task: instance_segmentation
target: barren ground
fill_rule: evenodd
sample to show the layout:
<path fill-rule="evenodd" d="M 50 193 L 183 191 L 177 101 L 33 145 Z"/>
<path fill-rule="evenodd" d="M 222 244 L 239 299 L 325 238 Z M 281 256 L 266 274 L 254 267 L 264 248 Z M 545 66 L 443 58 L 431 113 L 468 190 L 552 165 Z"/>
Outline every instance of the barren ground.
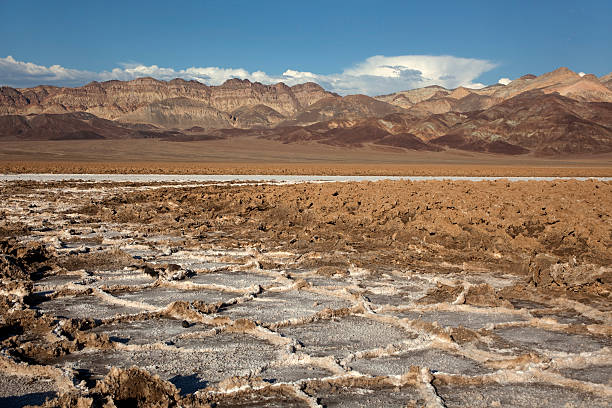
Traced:
<path fill-rule="evenodd" d="M 315 143 L 289 144 L 251 137 L 193 142 L 174 142 L 152 139 L 111 140 L 37 141 L 0 141 L 0 173 L 147 173 L 170 174 L 290 174 L 341 175 L 504 176 L 612 176 L 612 154 L 563 157 L 535 157 L 531 155 L 509 156 L 460 151 L 430 152 L 415 151 L 371 145 L 360 147 L 336 147 Z"/>
<path fill-rule="evenodd" d="M 13 182 L 0 184 L 0 259 L 2 286 L 0 297 L 0 405 L 44 404 L 48 406 L 126 406 L 137 403 L 143 406 L 299 406 L 572 407 L 607 407 L 612 396 L 612 218 L 612 182 L 592 181 L 456 182 L 447 181 L 258 185 L 213 184 L 192 186 L 129 183 Z"/>

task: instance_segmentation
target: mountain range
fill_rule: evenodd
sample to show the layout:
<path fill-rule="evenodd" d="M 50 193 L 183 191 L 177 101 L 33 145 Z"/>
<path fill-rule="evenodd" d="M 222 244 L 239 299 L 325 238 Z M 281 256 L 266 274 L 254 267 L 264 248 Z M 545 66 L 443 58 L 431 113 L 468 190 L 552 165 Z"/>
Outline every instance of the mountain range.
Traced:
<path fill-rule="evenodd" d="M 256 137 L 277 140 L 284 143 L 318 143 L 348 147 L 375 145 L 406 149 L 437 151 L 453 149 L 515 155 L 526 154 L 549 155 L 585 154 L 612 152 L 612 73 L 601 77 L 574 73 L 565 67 L 539 76 L 525 75 L 505 85 L 497 84 L 479 89 L 461 87 L 454 89 L 432 86 L 373 97 L 362 95 L 339 96 L 314 83 L 306 83 L 290 87 L 282 83 L 267 85 L 233 78 L 218 86 L 208 86 L 199 82 L 176 79 L 167 82 L 149 78 L 126 81 L 93 82 L 78 88 L 43 86 L 31 88 L 0 87 L 0 140 L 53 140 L 155 138 L 178 141 L 244 137 Z"/>

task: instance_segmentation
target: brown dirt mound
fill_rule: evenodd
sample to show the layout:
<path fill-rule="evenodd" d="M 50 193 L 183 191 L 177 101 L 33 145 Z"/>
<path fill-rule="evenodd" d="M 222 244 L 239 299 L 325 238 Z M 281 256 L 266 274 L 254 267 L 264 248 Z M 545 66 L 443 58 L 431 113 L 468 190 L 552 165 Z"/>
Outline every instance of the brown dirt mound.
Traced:
<path fill-rule="evenodd" d="M 177 389 L 174 385 L 137 367 L 133 367 L 125 370 L 113 367 L 105 378 L 94 387 L 88 395 L 79 395 L 72 393 L 64 394 L 44 404 L 44 408 L 77 408 L 102 406 L 107 407 L 142 407 L 167 408 L 181 406 L 179 403 L 181 399 Z"/>
<path fill-rule="evenodd" d="M 604 266 L 600 266 L 592 264 L 577 264 L 575 260 L 563 263 L 559 258 L 542 254 L 538 254 L 530 264 L 531 283 L 535 286 L 541 289 L 558 289 L 574 291 L 586 290 L 587 289 L 604 293 L 608 293 L 612 292 L 612 268 Z"/>

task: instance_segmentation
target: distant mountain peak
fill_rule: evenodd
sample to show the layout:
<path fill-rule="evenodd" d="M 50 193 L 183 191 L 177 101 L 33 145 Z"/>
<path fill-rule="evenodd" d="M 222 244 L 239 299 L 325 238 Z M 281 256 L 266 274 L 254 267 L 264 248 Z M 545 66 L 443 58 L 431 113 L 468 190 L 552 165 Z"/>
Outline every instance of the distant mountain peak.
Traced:
<path fill-rule="evenodd" d="M 35 140 L 111 139 L 141 137 L 171 138 L 175 140 L 190 140 L 196 136 L 208 140 L 232 135 L 265 137 L 285 142 L 315 142 L 347 147 L 369 144 L 397 148 L 435 151 L 446 148 L 505 154 L 564 154 L 605 152 L 612 151 L 612 72 L 599 78 L 589 74 L 577 74 L 564 66 L 539 76 L 527 74 L 507 84 L 471 89 L 461 86 L 451 90 L 436 85 L 373 97 L 358 94 L 341 97 L 312 82 L 289 86 L 282 82 L 266 85 L 246 79 L 232 78 L 220 85 L 210 86 L 194 80 L 175 79 L 164 81 L 148 77 L 125 81 L 94 82 L 75 88 L 44 86 L 25 88 L 0 87 L 0 138 Z"/>

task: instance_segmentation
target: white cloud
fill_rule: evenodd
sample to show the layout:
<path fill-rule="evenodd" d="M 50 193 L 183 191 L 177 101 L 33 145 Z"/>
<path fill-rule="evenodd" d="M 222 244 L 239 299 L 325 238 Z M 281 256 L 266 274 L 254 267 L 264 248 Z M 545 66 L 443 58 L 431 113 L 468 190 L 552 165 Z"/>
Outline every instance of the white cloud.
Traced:
<path fill-rule="evenodd" d="M 586 74 L 584 72 L 580 72 L 577 74 L 581 77 L 585 76 Z"/>
<path fill-rule="evenodd" d="M 250 72 L 242 68 L 194 67 L 183 69 L 166 68 L 155 65 L 147 66 L 140 64 L 124 64 L 109 71 L 96 72 L 64 68 L 58 65 L 48 67 L 27 62 L 17 61 L 10 56 L 0 59 L 0 83 L 11 86 L 24 87 L 46 84 L 62 86 L 73 86 L 92 81 L 121 80 L 129 80 L 145 76 L 149 76 L 162 80 L 180 78 L 199 81 L 209 85 L 218 85 L 232 78 L 248 79 L 254 82 L 269 84 L 284 82 L 289 86 L 310 81 L 318 83 L 329 90 L 342 94 L 362 93 L 372 95 L 388 93 L 432 85 L 439 85 L 450 89 L 460 86 L 479 88 L 485 85 L 473 81 L 482 74 L 497 66 L 490 61 L 448 56 L 408 55 L 406 56 L 373 56 L 339 73 L 333 74 L 321 74 L 287 69 L 280 75 L 270 75 L 262 71 Z"/>
<path fill-rule="evenodd" d="M 472 82 L 483 73 L 497 66 L 487 60 L 482 60 L 444 56 L 411 55 L 390 57 L 382 56 L 373 56 L 338 74 L 324 75 L 288 70 L 282 75 L 293 80 L 309 80 L 319 83 L 327 89 L 343 94 L 363 93 L 370 95 L 375 95 L 433 85 L 439 85 L 448 88 L 463 86 L 470 88 L 483 88 L 484 84 Z"/>
<path fill-rule="evenodd" d="M 446 56 L 408 55 L 391 57 L 381 56 L 373 56 L 345 71 L 340 76 L 340 82 L 350 85 L 354 78 L 366 77 L 382 79 L 381 83 L 373 85 L 391 85 L 396 84 L 404 87 L 399 89 L 394 87 L 390 91 L 434 85 L 439 85 L 448 88 L 454 88 L 461 86 L 472 88 L 479 88 L 484 85 L 472 82 L 483 73 L 493 69 L 497 64 L 484 60 Z M 376 92 L 375 88 L 370 91 Z"/>
<path fill-rule="evenodd" d="M 508 78 L 504 77 L 498 80 L 498 84 L 507 85 L 511 82 L 512 82 L 512 80 Z"/>
<path fill-rule="evenodd" d="M 64 68 L 58 65 L 47 67 L 28 62 L 17 61 L 10 55 L 5 58 L 0 58 L 0 84 L 14 84 L 18 86 L 21 84 L 33 85 L 58 83 L 59 84 L 82 83 L 97 75 L 97 73 Z"/>

